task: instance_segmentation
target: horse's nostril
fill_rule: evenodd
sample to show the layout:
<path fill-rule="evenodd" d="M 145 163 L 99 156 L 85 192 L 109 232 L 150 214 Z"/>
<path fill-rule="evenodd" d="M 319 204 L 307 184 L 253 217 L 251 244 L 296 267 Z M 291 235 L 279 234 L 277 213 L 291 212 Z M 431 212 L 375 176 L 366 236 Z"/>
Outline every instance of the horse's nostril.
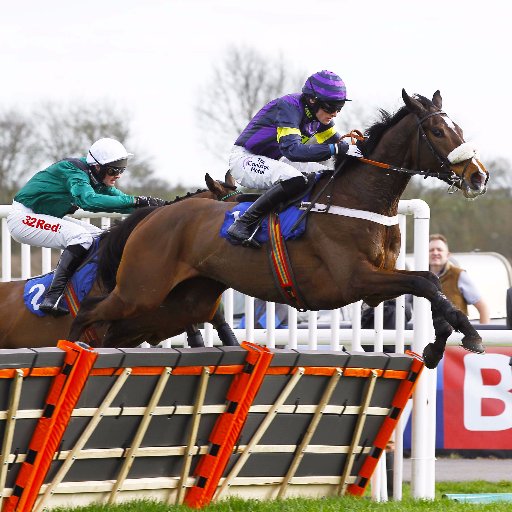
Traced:
<path fill-rule="evenodd" d="M 479 188 L 483 186 L 485 182 L 485 177 L 480 173 L 474 173 L 471 177 L 471 183 L 475 188 Z"/>

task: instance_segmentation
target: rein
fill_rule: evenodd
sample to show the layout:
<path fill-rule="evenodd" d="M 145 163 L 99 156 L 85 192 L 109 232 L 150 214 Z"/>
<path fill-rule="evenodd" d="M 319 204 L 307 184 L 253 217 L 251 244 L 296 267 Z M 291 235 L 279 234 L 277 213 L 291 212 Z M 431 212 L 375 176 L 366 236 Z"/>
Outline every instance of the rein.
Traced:
<path fill-rule="evenodd" d="M 342 169 L 346 161 L 347 160 L 343 160 L 339 166 L 335 169 L 332 175 L 327 182 L 317 194 L 312 198 L 307 207 L 304 211 L 295 222 L 290 230 L 291 233 L 304 219 L 315 206 L 316 202 L 328 187 L 331 186 L 331 190 L 334 184 L 334 180 L 337 175 Z M 319 213 L 328 213 L 331 206 L 331 194 L 327 194 L 327 201 L 324 209 L 320 210 L 315 210 Z"/>

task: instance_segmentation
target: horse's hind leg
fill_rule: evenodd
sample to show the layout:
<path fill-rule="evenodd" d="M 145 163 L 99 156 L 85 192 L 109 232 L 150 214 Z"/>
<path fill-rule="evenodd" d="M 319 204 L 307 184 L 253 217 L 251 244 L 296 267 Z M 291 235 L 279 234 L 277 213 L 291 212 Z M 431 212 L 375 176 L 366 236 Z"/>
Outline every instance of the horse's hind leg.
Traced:
<path fill-rule="evenodd" d="M 240 345 L 229 324 L 225 320 L 223 313 L 218 308 L 210 322 L 217 331 L 219 338 L 224 346 L 238 346 Z M 205 346 L 203 337 L 200 331 L 196 325 L 192 325 L 186 328 L 187 338 L 187 342 L 190 347 L 196 348 Z"/>
<path fill-rule="evenodd" d="M 219 307 L 210 322 L 217 331 L 219 338 L 221 341 L 223 346 L 238 346 L 240 345 L 233 331 L 230 326 L 226 321 Z M 205 346 L 203 337 L 200 331 L 196 325 L 192 325 L 186 328 L 187 338 L 187 342 L 190 347 L 196 348 Z"/>
<path fill-rule="evenodd" d="M 219 297 L 226 287 L 222 284 L 202 277 L 192 279 L 179 284 L 176 288 L 171 291 L 159 307 L 136 316 L 110 322 L 109 328 L 104 340 L 104 346 L 114 347 L 127 346 L 135 346 L 143 341 L 155 345 L 162 341 L 180 334 L 186 331 L 194 332 L 195 324 L 212 321 L 217 309 Z M 83 327 L 86 327 L 84 319 L 80 318 Z M 194 347 L 194 343 L 189 341 L 189 345 Z M 205 346 L 196 344 L 195 346 Z"/>

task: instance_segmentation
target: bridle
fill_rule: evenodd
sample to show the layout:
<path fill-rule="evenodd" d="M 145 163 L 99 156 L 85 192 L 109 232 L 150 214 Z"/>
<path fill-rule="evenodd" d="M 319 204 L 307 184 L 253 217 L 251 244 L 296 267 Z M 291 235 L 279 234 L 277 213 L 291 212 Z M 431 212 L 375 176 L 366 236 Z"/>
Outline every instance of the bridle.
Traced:
<path fill-rule="evenodd" d="M 423 122 L 432 117 L 438 115 L 447 115 L 442 111 L 428 113 L 428 114 L 422 117 L 416 115 L 416 119 L 418 130 L 418 138 L 416 164 L 416 169 L 410 169 L 402 167 L 398 167 L 369 159 L 365 158 L 358 159 L 365 163 L 379 167 L 392 170 L 401 173 L 411 175 L 419 175 L 425 178 L 432 177 L 440 179 L 452 185 L 460 180 L 458 176 L 450 169 L 450 163 L 447 157 L 440 154 L 427 136 L 423 127 Z M 430 151 L 440 163 L 441 171 L 433 171 L 429 169 L 424 170 L 420 168 L 421 149 L 421 141 L 424 140 Z M 353 140 L 365 140 L 363 135 L 359 130 L 354 130 L 346 135 L 351 136 Z"/>
<path fill-rule="evenodd" d="M 420 118 L 417 115 L 418 132 L 417 161 L 418 171 L 420 166 L 420 143 L 422 138 L 433 155 L 435 156 L 440 163 L 442 171 L 437 173 L 435 177 L 449 184 L 448 193 L 452 194 L 459 188 L 461 188 L 465 178 L 466 172 L 472 159 L 468 158 L 460 176 L 453 172 L 450 167 L 451 163 L 447 157 L 440 154 L 427 136 L 423 127 L 423 121 L 435 115 L 448 115 L 442 111 L 435 111 L 437 112 L 432 112 Z M 488 174 L 485 183 L 486 185 L 489 178 Z M 425 180 L 429 175 L 426 174 L 424 177 Z"/>
<path fill-rule="evenodd" d="M 235 190 L 231 192 L 218 199 L 219 201 L 223 202 L 234 196 L 239 195 L 242 193 L 242 192 L 238 190 Z"/>
<path fill-rule="evenodd" d="M 446 113 L 441 110 L 429 113 L 422 117 L 416 116 L 418 129 L 417 159 L 416 159 L 418 171 L 420 170 L 420 145 L 422 138 L 431 152 L 439 162 L 442 170 L 435 173 L 435 177 L 453 186 L 458 182 L 462 183 L 463 178 L 459 176 L 450 169 L 450 162 L 447 157 L 440 154 L 427 136 L 423 126 L 424 121 L 436 115 L 446 115 Z M 425 174 L 424 179 L 430 176 L 434 176 L 434 174 Z M 464 169 L 464 173 L 469 164 L 470 160 L 469 160 Z"/>
<path fill-rule="evenodd" d="M 359 158 L 360 161 L 374 166 L 395 171 L 412 176 L 417 174 L 425 178 L 434 177 L 443 181 L 450 185 L 448 192 L 453 193 L 458 187 L 460 188 L 465 179 L 465 175 L 472 158 L 467 159 L 465 166 L 460 176 L 451 170 L 451 163 L 447 157 L 440 154 L 426 134 L 423 125 L 424 121 L 434 116 L 441 115 L 447 115 L 444 111 L 440 111 L 431 112 L 422 117 L 416 115 L 416 119 L 418 130 L 418 141 L 417 148 L 416 169 L 410 169 L 391 165 L 365 158 Z M 437 171 L 433 171 L 429 169 L 422 170 L 420 165 L 421 151 L 421 141 L 423 141 L 440 164 L 441 170 Z M 348 134 L 341 138 L 351 137 L 354 144 L 356 140 L 364 140 L 364 135 L 358 130 L 353 130 Z M 489 178 L 488 174 L 485 182 L 486 184 Z"/>

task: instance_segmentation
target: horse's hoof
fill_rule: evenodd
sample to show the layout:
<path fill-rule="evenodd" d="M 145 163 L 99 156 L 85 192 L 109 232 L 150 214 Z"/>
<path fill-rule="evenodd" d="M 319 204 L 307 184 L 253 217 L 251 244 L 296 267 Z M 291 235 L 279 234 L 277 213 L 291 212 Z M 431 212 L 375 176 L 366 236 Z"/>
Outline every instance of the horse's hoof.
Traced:
<path fill-rule="evenodd" d="M 466 350 L 474 353 L 481 354 L 485 354 L 485 349 L 482 343 L 481 337 L 469 337 L 465 336 L 462 340 L 461 346 Z"/>
<path fill-rule="evenodd" d="M 423 354 L 423 358 L 425 366 L 430 369 L 435 369 L 438 365 L 442 358 L 445 351 L 440 351 L 436 349 L 434 343 L 429 343 L 424 349 Z"/>

